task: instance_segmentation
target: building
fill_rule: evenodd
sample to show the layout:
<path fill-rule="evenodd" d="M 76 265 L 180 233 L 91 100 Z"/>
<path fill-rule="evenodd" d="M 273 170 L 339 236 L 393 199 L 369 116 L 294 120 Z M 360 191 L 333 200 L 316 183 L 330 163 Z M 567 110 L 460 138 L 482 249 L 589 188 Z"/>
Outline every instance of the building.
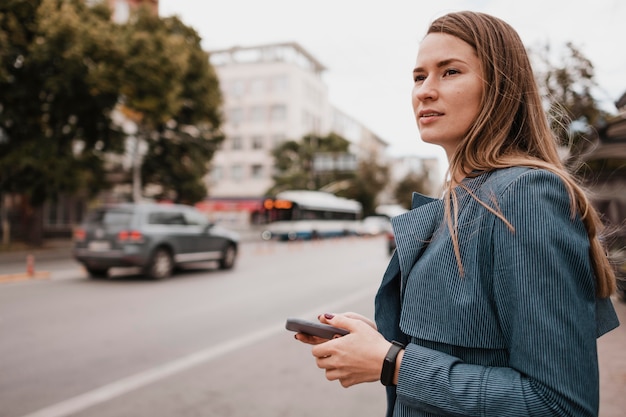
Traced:
<path fill-rule="evenodd" d="M 324 136 L 332 132 L 342 136 L 351 142 L 350 154 L 357 160 L 375 155 L 379 158 L 384 158 L 387 143 L 352 117 L 336 108 L 329 102 L 327 86 L 322 77 L 326 67 L 295 41 L 246 47 L 235 47 L 210 52 L 210 60 L 217 73 L 222 91 L 225 121 L 223 127 L 226 138 L 221 147 L 212 160 L 210 174 L 207 180 L 210 197 L 204 207 L 213 215 L 235 227 L 249 223 L 251 214 L 261 209 L 262 198 L 273 183 L 274 163 L 271 153 L 272 149 L 286 140 L 298 140 L 309 134 Z"/>
<path fill-rule="evenodd" d="M 115 23 L 125 23 L 130 18 L 132 11 L 141 6 L 146 6 L 150 8 L 155 15 L 158 14 L 158 0 L 105 0 L 113 12 L 112 19 Z"/>
<path fill-rule="evenodd" d="M 582 171 L 587 187 L 592 190 L 592 201 L 602 214 L 612 234 L 621 236 L 626 244 L 626 196 L 624 192 L 626 185 L 626 108 L 624 100 L 625 94 L 622 98 L 622 104 L 618 101 L 616 105 L 620 111 L 619 115 L 613 119 L 600 131 L 596 142 L 586 154 L 582 155 L 584 163 Z"/>
<path fill-rule="evenodd" d="M 320 76 L 326 68 L 295 42 L 251 47 L 235 47 L 210 53 L 211 61 L 217 73 L 222 91 L 225 121 L 223 128 L 226 138 L 220 151 L 214 156 L 209 184 L 210 196 L 217 197 L 261 196 L 271 185 L 273 162 L 270 155 L 271 149 L 288 139 L 298 139 L 309 133 L 321 134 L 328 131 L 330 110 L 327 88 Z"/>
<path fill-rule="evenodd" d="M 585 184 L 592 192 L 591 197 L 592 202 L 599 211 L 606 226 L 606 230 L 603 235 L 603 239 L 607 245 L 611 262 L 615 267 L 617 278 L 617 296 L 626 301 L 626 195 L 624 191 L 626 187 L 626 93 L 615 103 L 619 111 L 618 116 L 609 121 L 605 127 L 599 131 L 598 139 L 593 148 L 583 156 L 584 165 L 582 170 L 584 174 Z"/>

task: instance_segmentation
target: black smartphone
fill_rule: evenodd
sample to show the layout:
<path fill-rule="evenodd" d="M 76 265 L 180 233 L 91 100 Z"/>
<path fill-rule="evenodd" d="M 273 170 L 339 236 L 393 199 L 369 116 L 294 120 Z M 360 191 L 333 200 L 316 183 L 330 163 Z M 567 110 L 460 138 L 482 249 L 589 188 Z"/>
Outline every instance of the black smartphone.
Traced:
<path fill-rule="evenodd" d="M 344 336 L 350 332 L 345 329 L 343 329 L 326 324 L 295 318 L 288 318 L 285 326 L 287 330 L 303 333 L 327 339 L 331 339 L 336 335 Z"/>

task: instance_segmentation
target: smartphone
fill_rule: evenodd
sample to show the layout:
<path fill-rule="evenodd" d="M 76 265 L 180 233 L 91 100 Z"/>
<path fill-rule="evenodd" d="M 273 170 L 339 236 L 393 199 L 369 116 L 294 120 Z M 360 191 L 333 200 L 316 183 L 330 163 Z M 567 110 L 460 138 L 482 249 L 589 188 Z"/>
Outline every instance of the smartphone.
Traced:
<path fill-rule="evenodd" d="M 298 332 L 327 339 L 331 339 L 336 335 L 344 336 L 350 332 L 345 329 L 343 329 L 326 324 L 295 318 L 288 318 L 285 326 L 287 330 Z"/>

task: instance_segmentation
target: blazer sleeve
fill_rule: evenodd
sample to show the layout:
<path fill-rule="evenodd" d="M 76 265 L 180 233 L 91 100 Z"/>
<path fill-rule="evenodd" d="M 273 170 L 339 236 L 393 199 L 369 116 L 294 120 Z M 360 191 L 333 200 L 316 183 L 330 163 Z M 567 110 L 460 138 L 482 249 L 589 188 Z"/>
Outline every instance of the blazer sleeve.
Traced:
<path fill-rule="evenodd" d="M 494 367 L 468 364 L 453 356 L 413 344 L 407 346 L 400 369 L 397 396 L 403 403 L 443 416 L 459 416 L 468 415 L 502 417 L 513 416 L 598 416 L 599 383 L 596 341 L 596 311 L 595 282 L 589 255 L 589 244 L 585 228 L 578 217 L 572 217 L 568 195 L 560 179 L 553 174 L 539 170 L 531 170 L 518 177 L 497 196 L 501 212 L 514 227 L 514 233 L 495 215 L 492 228 L 493 295 L 502 330 L 508 343 L 509 367 Z"/>

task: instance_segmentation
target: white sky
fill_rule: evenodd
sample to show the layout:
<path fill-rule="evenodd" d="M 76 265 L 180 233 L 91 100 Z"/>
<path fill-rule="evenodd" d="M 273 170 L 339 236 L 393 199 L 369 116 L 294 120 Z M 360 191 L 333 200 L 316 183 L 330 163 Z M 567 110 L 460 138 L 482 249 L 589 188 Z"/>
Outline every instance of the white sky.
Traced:
<path fill-rule="evenodd" d="M 328 68 L 324 77 L 328 88 L 331 103 L 361 122 L 390 144 L 390 153 L 443 157 L 443 152 L 437 147 L 421 142 L 412 113 L 410 98 L 412 83 L 411 73 L 419 44 L 430 22 L 435 18 L 448 11 L 471 10 L 489 13 L 504 19 L 517 30 L 528 48 L 549 42 L 553 48 L 560 49 L 570 40 L 593 63 L 601 89 L 596 98 L 603 100 L 608 111 L 615 111 L 613 104 L 626 90 L 626 52 L 623 27 L 626 22 L 626 2 L 622 0 L 596 0 L 588 2 L 572 0 L 537 0 L 515 1 L 491 0 L 387 0 L 318 0 L 314 1 L 278 0 L 159 0 L 161 16 L 177 15 L 185 24 L 194 28 L 203 39 L 203 47 L 208 50 L 225 49 L 236 45 L 247 46 L 277 42 L 298 42 Z"/>

